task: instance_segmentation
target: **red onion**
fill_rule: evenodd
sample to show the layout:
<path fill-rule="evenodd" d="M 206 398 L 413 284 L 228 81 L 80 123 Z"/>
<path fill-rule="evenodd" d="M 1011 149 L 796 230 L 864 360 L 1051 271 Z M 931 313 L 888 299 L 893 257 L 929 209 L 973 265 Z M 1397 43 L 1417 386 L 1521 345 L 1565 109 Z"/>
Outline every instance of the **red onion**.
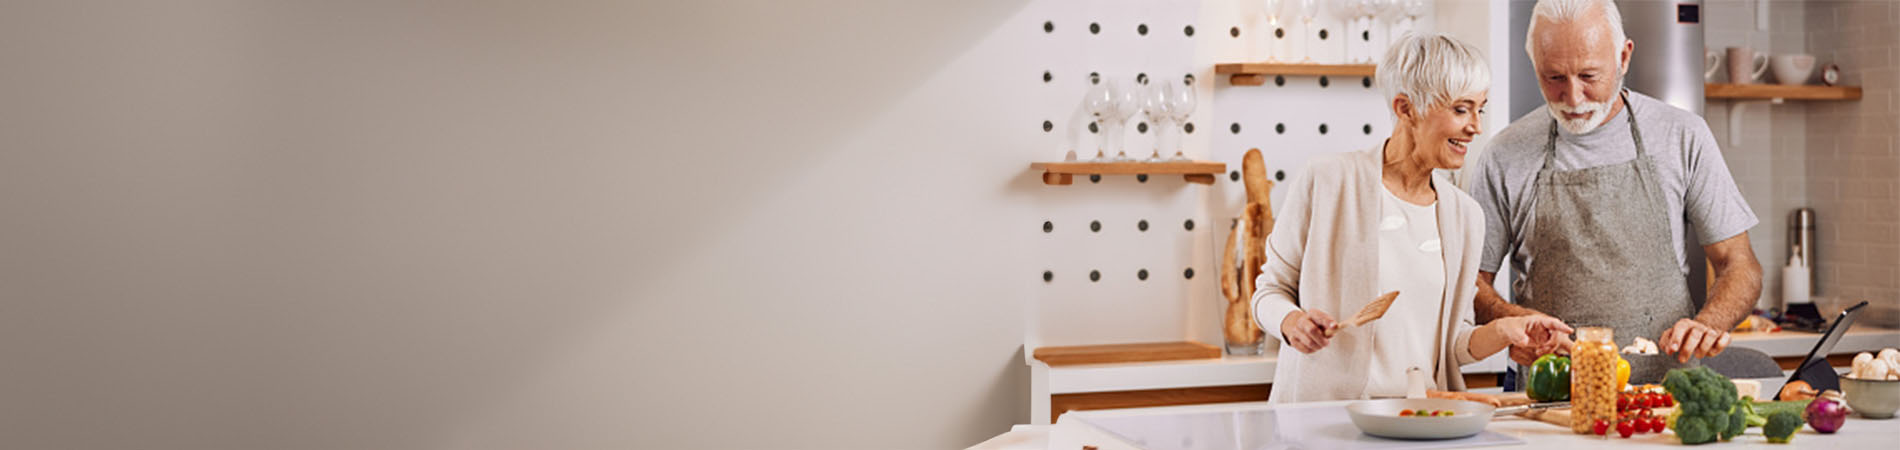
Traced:
<path fill-rule="evenodd" d="M 1849 410 L 1841 401 L 1823 396 L 1812 400 L 1805 410 L 1806 419 L 1811 428 L 1820 433 L 1831 434 L 1838 430 L 1843 424 L 1848 414 Z"/>

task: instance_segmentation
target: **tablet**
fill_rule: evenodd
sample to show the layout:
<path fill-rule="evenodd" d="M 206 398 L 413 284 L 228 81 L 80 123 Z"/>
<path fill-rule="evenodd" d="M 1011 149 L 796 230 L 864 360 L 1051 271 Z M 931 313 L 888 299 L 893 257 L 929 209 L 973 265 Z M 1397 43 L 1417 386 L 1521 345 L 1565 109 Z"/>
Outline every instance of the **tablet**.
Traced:
<path fill-rule="evenodd" d="M 1799 380 L 1807 382 L 1815 391 L 1840 390 L 1838 374 L 1827 361 L 1828 356 L 1850 327 L 1859 310 L 1867 306 L 1868 302 L 1862 301 L 1857 304 L 1842 311 L 1834 322 L 1826 328 L 1822 337 L 1805 357 L 1802 363 L 1784 384 Z M 1780 396 L 1777 392 L 1775 399 L 1780 401 Z"/>

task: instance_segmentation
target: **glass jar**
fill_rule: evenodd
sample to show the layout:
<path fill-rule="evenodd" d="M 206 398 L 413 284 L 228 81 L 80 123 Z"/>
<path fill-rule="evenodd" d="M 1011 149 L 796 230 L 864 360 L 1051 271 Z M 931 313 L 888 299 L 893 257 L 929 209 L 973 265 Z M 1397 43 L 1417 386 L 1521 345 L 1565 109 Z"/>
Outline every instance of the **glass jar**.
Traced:
<path fill-rule="evenodd" d="M 1621 386 L 1616 386 L 1617 347 L 1614 342 L 1612 329 L 1605 327 L 1583 327 L 1578 330 L 1571 362 L 1571 393 L 1572 413 L 1571 424 L 1573 431 L 1579 434 L 1591 433 L 1593 424 L 1599 420 L 1614 424 L 1615 418 L 1615 399 Z"/>

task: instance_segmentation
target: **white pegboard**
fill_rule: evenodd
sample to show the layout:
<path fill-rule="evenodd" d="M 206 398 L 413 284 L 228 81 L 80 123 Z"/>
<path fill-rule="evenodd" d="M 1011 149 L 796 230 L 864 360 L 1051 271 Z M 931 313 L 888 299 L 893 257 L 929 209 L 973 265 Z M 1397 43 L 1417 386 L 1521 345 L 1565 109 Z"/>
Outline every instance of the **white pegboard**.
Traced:
<path fill-rule="evenodd" d="M 1210 70 L 1215 63 L 1265 59 L 1271 33 L 1258 1 L 1208 0 L 1117 1 L 1041 0 L 1026 7 L 1031 16 L 1043 18 L 1023 32 L 1032 67 L 1021 68 L 1023 82 L 1037 85 L 1034 109 L 1044 112 L 1049 132 L 1040 123 L 1024 126 L 1040 143 L 1026 161 L 1057 161 L 1072 148 L 1084 159 L 1094 155 L 1094 136 L 1083 130 L 1080 141 L 1072 141 L 1066 132 L 1093 72 L 1129 83 L 1139 74 L 1174 82 L 1191 73 L 1196 80 L 1198 107 L 1193 116 L 1194 132 L 1184 135 L 1187 156 L 1226 163 L 1236 173 L 1246 149 L 1261 148 L 1270 175 L 1281 172 L 1290 180 L 1312 155 L 1364 149 L 1376 144 L 1390 133 L 1391 121 L 1376 90 L 1367 88 L 1362 77 L 1328 77 L 1322 88 L 1319 77 L 1285 77 L 1283 85 L 1270 78 L 1265 86 L 1233 86 Z M 1244 201 L 1244 186 L 1225 173 L 1212 186 L 1185 183 L 1179 176 L 1152 176 L 1144 183 L 1131 176 L 1076 177 L 1074 186 L 1047 186 L 1036 198 L 1040 220 L 1022 225 L 1024 232 L 1038 235 L 1035 251 L 1050 277 L 1031 307 L 1026 339 L 1029 347 L 1191 339 L 1219 345 L 1223 300 L 1218 292 L 1219 260 L 1231 220 Z M 1329 39 L 1312 41 L 1314 59 L 1332 63 L 1343 57 L 1342 22 L 1327 8 L 1315 19 L 1312 35 L 1327 29 Z M 1136 115 L 1126 133 L 1131 156 L 1145 157 L 1156 134 L 1135 132 Z M 1284 47 L 1302 47 L 1296 26 Z M 1385 39 L 1383 21 L 1373 30 L 1375 40 Z M 1420 28 L 1430 28 L 1431 16 L 1421 17 Z M 1145 268 L 1149 278 L 1140 281 L 1136 274 Z M 1090 231 L 1093 222 L 1101 222 L 1101 232 Z M 1100 272 L 1100 281 L 1090 281 L 1090 272 Z M 1145 219 L 1148 231 L 1137 229 Z"/>

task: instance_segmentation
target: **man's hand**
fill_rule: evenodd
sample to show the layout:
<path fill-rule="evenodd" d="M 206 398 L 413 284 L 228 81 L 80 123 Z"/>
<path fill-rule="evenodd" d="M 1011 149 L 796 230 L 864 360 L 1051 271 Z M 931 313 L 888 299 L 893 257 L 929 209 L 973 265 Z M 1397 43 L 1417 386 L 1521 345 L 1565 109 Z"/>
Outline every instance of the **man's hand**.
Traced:
<path fill-rule="evenodd" d="M 1302 353 L 1311 353 L 1325 347 L 1329 344 L 1329 340 L 1325 334 L 1326 330 L 1340 326 L 1334 319 L 1323 311 L 1315 310 L 1299 310 L 1289 314 L 1283 319 L 1280 329 L 1283 336 L 1289 344 Z"/>
<path fill-rule="evenodd" d="M 1677 354 L 1679 362 L 1686 363 L 1689 359 L 1719 355 L 1730 344 L 1731 336 L 1726 331 L 1718 330 L 1703 323 L 1692 319 L 1685 318 L 1679 320 L 1657 340 L 1663 353 Z"/>

